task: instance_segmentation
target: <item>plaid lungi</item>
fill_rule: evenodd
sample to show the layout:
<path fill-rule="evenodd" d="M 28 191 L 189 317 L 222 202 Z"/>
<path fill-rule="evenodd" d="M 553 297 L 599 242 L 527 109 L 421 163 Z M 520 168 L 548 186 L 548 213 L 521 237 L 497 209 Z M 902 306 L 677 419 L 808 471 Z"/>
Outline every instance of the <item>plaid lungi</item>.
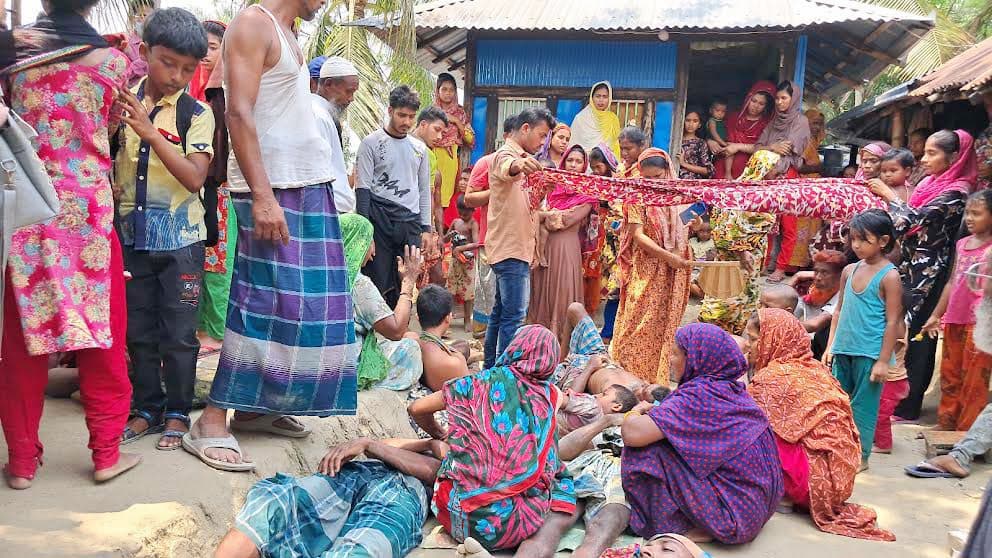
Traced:
<path fill-rule="evenodd" d="M 250 194 L 232 194 L 238 221 L 237 255 L 231 289 L 224 343 L 209 399 L 216 407 L 252 412 L 318 416 L 355 414 L 357 406 L 357 360 L 360 349 L 355 336 L 352 301 L 348 290 L 342 240 L 330 183 L 299 188 L 275 190 L 276 199 L 283 209 L 291 238 L 288 245 L 254 238 Z"/>

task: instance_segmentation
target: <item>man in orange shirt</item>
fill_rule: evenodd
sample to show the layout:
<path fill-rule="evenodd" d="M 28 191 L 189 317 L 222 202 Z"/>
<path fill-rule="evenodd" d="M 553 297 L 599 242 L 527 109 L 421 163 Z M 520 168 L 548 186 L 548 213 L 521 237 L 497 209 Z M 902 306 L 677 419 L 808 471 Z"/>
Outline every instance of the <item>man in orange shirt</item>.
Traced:
<path fill-rule="evenodd" d="M 532 155 L 542 146 L 555 123 L 555 119 L 545 107 L 533 107 L 524 110 L 518 115 L 512 131 L 503 146 L 495 153 L 491 163 L 489 176 L 490 196 L 487 221 L 488 225 L 485 242 L 488 261 L 496 275 L 495 303 L 491 314 L 485 340 L 485 368 L 492 367 L 525 319 L 528 309 L 530 289 L 530 267 L 535 250 L 534 223 L 527 197 L 522 188 L 525 176 L 544 168 Z"/>

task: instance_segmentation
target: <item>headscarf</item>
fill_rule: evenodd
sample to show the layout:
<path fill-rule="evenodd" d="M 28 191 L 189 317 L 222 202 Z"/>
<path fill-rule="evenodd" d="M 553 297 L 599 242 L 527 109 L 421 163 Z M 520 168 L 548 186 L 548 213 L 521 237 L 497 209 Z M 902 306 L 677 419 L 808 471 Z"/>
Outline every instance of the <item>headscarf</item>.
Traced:
<path fill-rule="evenodd" d="M 859 151 L 869 153 L 881 159 L 892 147 L 887 143 L 879 141 L 877 142 L 870 143 L 862 147 Z M 854 179 L 861 180 L 868 180 L 859 164 L 859 166 Z"/>
<path fill-rule="evenodd" d="M 462 495 L 460 508 L 466 513 L 525 492 L 532 488 L 548 492 L 563 465 L 558 461 L 555 447 L 556 415 L 559 393 L 549 380 L 559 360 L 560 346 L 554 334 L 539 324 L 521 327 L 491 369 L 447 382 L 442 390 L 448 417 L 450 450 L 437 476 L 454 481 Z"/>
<path fill-rule="evenodd" d="M 558 132 L 564 129 L 571 131 L 569 126 L 559 121 L 548 136 L 544 143 L 535 155 L 535 158 L 539 161 L 550 161 L 550 149 L 551 141 Z"/>
<path fill-rule="evenodd" d="M 598 199 L 576 193 L 568 189 L 563 185 L 557 185 L 553 191 L 549 193 L 546 199 L 548 207 L 551 209 L 564 211 L 581 205 L 590 204 L 598 204 Z M 582 146 L 578 145 L 573 145 L 566 149 L 558 166 L 559 169 L 565 170 L 565 162 L 569 155 L 574 151 L 579 152 L 583 158 L 583 164 L 582 169 L 578 172 L 583 174 L 587 171 L 589 163 L 589 158 Z"/>
<path fill-rule="evenodd" d="M 434 104 L 436 106 L 445 112 L 449 120 L 456 119 L 466 125 L 468 124 L 467 114 L 463 107 L 457 103 L 457 91 L 451 102 L 445 104 L 441 102 L 439 91 L 442 84 L 447 83 L 454 83 L 454 78 L 449 74 L 444 73 L 439 76 L 435 87 Z M 454 123 L 449 122 L 444 131 L 437 145 L 442 148 L 449 148 L 461 145 L 465 139 L 460 135 L 458 127 Z"/>
<path fill-rule="evenodd" d="M 617 157 L 605 143 L 601 143 L 591 150 L 590 151 L 590 158 L 593 150 L 597 150 L 602 154 L 608 169 L 612 176 L 616 174 L 619 168 L 620 164 Z"/>
<path fill-rule="evenodd" d="M 352 213 L 340 214 L 338 219 L 344 247 L 348 289 L 351 292 L 369 249 L 373 241 L 373 226 L 369 220 L 360 215 Z M 389 361 L 378 346 L 378 339 L 373 329 L 365 334 L 358 363 L 358 375 L 359 389 L 367 389 L 386 378 L 390 367 Z"/>
<path fill-rule="evenodd" d="M 737 380 L 747 372 L 747 362 L 736 342 L 727 332 L 712 324 L 694 323 L 681 327 L 676 333 L 675 342 L 686 353 L 684 374 L 677 389 L 648 413 L 665 438 L 698 478 L 703 479 L 748 448 L 769 426 L 766 417 L 747 393 L 744 384 Z"/>
<path fill-rule="evenodd" d="M 815 136 L 811 136 L 803 153 L 804 162 L 812 161 L 821 162 L 821 160 L 818 149 L 819 145 L 823 142 L 826 136 L 825 127 L 820 133 Z M 823 118 L 823 114 L 819 110 L 811 108 L 804 112 L 808 122 L 816 118 Z M 805 173 L 802 177 L 813 178 L 817 178 L 821 176 L 819 173 Z"/>
<path fill-rule="evenodd" d="M 820 133 L 813 137 L 811 130 L 810 141 L 811 145 L 819 146 L 819 144 L 823 142 L 827 134 L 825 127 Z M 817 109 L 811 108 L 805 111 L 805 115 L 807 119 L 807 122 L 815 118 L 824 118 L 823 113 Z"/>
<path fill-rule="evenodd" d="M 828 368 L 813 357 L 808 336 L 802 324 L 790 312 L 779 309 L 763 309 L 759 311 L 760 332 L 754 366 L 756 372 L 748 389 L 758 406 L 764 411 L 775 434 L 789 444 L 800 444 L 808 457 L 810 470 L 809 493 L 811 518 L 822 531 L 856 538 L 891 541 L 896 539 L 891 533 L 877 527 L 875 511 L 846 502 L 853 492 L 854 479 L 861 461 L 861 448 L 849 398 Z"/>
<path fill-rule="evenodd" d="M 966 193 L 973 189 L 977 179 L 977 161 L 973 146 L 974 141 L 971 135 L 965 131 L 960 129 L 955 132 L 959 139 L 960 146 L 958 151 L 959 157 L 949 168 L 939 175 L 930 175 L 924 179 L 917 185 L 910 198 L 909 205 L 914 208 L 919 208 L 925 206 L 935 198 L 947 191 L 958 191 Z"/>
<path fill-rule="evenodd" d="M 53 8 L 51 13 L 40 15 L 34 24 L 13 31 L 15 50 L 13 63 L 2 70 L 0 74 L 10 74 L 22 71 L 31 67 L 49 64 L 64 58 L 78 57 L 90 50 L 109 47 L 109 43 L 76 11 Z"/>
<path fill-rule="evenodd" d="M 223 56 L 219 53 L 214 67 L 208 75 L 202 63 L 198 64 L 189 85 L 189 94 L 200 101 L 206 102 L 206 91 L 212 79 L 216 80 L 217 83 L 221 83 L 223 74 L 221 61 Z M 213 23 L 218 25 L 227 30 L 227 25 L 222 22 L 214 20 L 208 20 L 203 23 Z M 214 78 L 215 74 L 218 77 Z"/>
<path fill-rule="evenodd" d="M 662 237 L 654 240 L 663 248 L 680 255 L 682 251 L 688 244 L 686 228 L 678 216 L 679 210 L 678 205 L 669 207 L 651 207 L 645 208 L 645 219 Z M 644 176 L 640 164 L 647 159 L 654 157 L 661 157 L 667 161 L 670 174 L 673 169 L 671 158 L 667 152 L 659 148 L 649 147 L 642 152 L 638 159 L 637 167 L 639 175 Z"/>
<path fill-rule="evenodd" d="M 810 138 L 810 133 L 808 121 L 801 111 L 802 99 L 802 90 L 795 88 L 791 99 L 791 103 L 787 110 L 783 112 L 776 109 L 770 123 L 765 129 L 756 144 L 766 147 L 780 141 L 789 141 L 792 145 L 791 152 L 783 156 L 775 167 L 776 171 L 781 175 L 786 173 L 790 167 L 798 169 L 803 164 L 802 155 Z"/>
<path fill-rule="evenodd" d="M 618 140 L 621 127 L 618 116 L 608 106 L 606 110 L 600 110 L 596 108 L 593 98 L 596 89 L 605 84 L 609 94 L 609 103 L 612 104 L 613 98 L 613 92 L 612 85 L 607 81 L 601 81 L 592 86 L 589 96 L 589 104 L 576 115 L 571 126 L 572 136 L 571 141 L 589 151 L 600 143 L 605 143 L 614 154 L 619 157 L 620 149 Z"/>

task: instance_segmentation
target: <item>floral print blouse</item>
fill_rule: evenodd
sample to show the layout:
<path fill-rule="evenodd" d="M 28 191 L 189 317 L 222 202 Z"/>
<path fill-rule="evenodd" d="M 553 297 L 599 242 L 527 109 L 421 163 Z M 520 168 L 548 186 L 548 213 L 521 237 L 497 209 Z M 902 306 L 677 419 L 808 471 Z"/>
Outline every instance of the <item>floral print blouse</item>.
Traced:
<path fill-rule="evenodd" d="M 705 141 L 699 138 L 688 138 L 682 142 L 682 156 L 685 163 L 706 168 L 709 172 L 705 175 L 695 173 L 682 168 L 679 171 L 679 178 L 684 179 L 699 179 L 710 178 L 714 176 L 714 171 L 713 158 Z"/>

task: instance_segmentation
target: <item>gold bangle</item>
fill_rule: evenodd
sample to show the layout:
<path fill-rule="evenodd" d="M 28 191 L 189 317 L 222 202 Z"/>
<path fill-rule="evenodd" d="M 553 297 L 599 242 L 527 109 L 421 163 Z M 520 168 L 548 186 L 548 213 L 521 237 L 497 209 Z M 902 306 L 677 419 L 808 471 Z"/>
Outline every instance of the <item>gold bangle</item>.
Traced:
<path fill-rule="evenodd" d="M 630 410 L 624 414 L 624 420 L 633 415 L 634 416 L 641 416 L 641 413 L 635 410 Z"/>

